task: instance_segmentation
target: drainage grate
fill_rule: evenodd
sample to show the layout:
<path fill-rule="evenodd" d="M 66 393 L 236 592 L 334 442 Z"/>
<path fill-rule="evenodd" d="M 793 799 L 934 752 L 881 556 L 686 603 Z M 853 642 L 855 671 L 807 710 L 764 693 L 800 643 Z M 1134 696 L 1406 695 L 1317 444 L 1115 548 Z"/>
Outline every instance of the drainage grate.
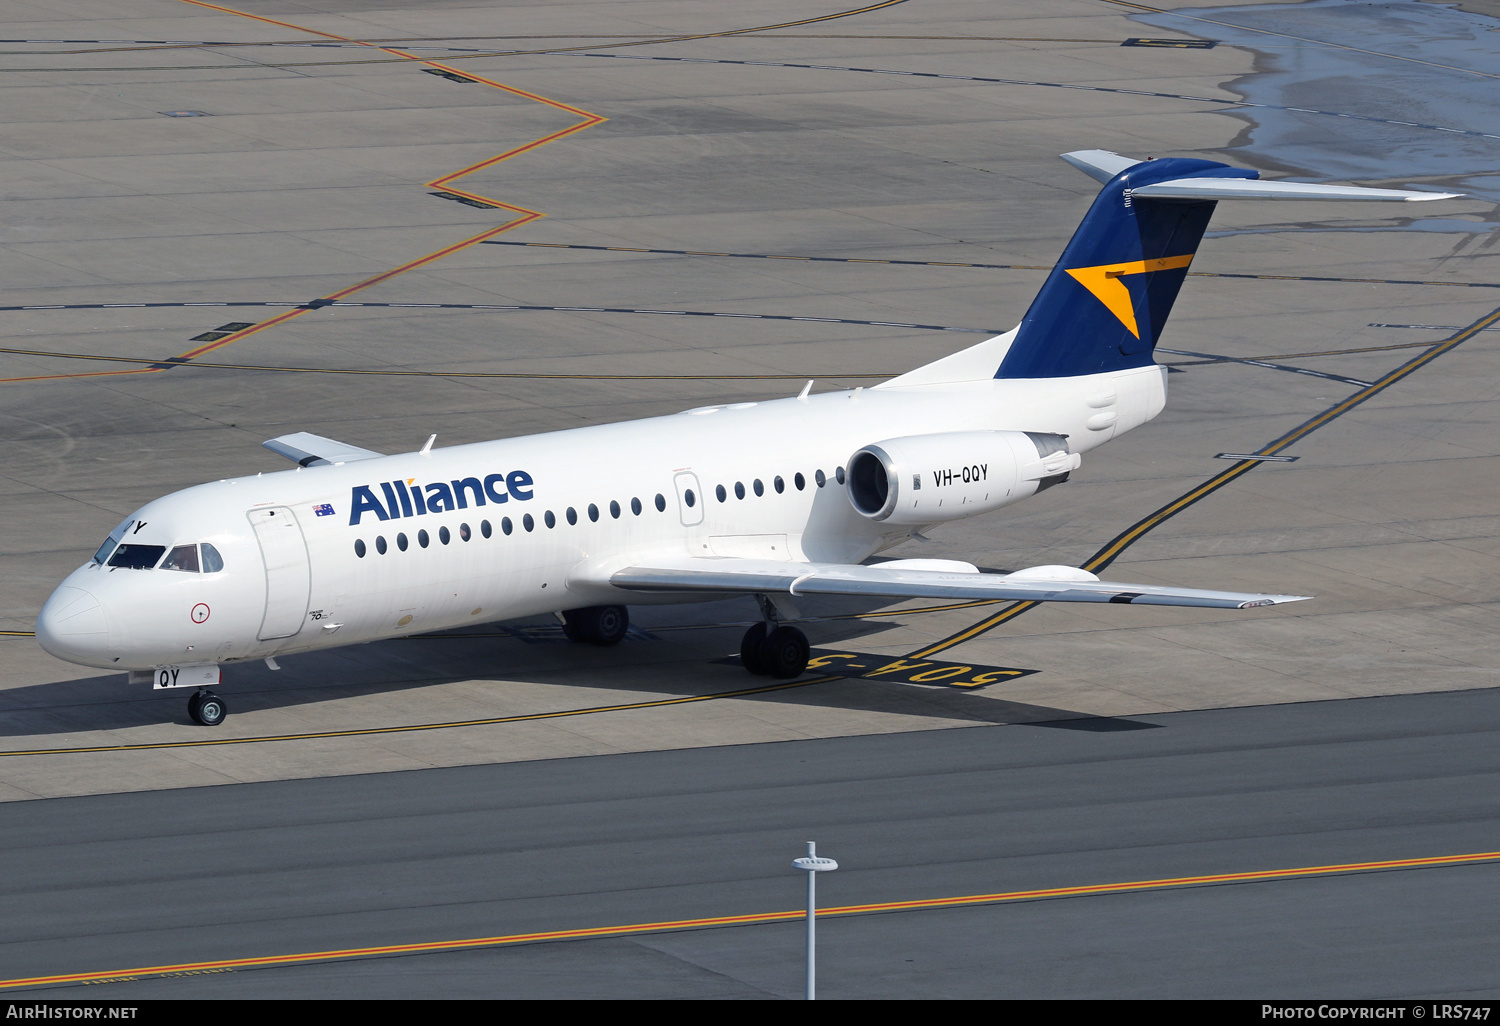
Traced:
<path fill-rule="evenodd" d="M 475 80 L 469 77 L 449 71 L 434 69 L 422 69 L 425 73 L 447 79 L 456 82 L 464 84 L 472 84 Z"/>
<path fill-rule="evenodd" d="M 497 205 L 446 192 L 435 191 L 428 194 L 441 198 L 465 204 L 474 207 L 484 209 L 497 209 Z"/>
<path fill-rule="evenodd" d="M 237 332 L 254 326 L 254 322 L 230 322 L 215 329 L 193 337 L 189 340 L 196 342 L 211 342 L 219 340 Z"/>
<path fill-rule="evenodd" d="M 1122 46 L 1192 49 L 1213 49 L 1220 41 L 1212 40 L 1172 39 L 1130 38 L 1122 42 Z"/>

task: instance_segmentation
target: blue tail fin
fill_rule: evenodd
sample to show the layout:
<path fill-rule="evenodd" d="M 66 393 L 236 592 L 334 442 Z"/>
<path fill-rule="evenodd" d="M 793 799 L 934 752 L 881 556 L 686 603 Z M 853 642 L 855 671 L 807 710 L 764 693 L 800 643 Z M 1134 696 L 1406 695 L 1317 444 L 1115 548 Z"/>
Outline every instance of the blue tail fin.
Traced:
<path fill-rule="evenodd" d="M 1216 204 L 1213 200 L 1132 196 L 1132 190 L 1168 180 L 1219 178 L 1257 178 L 1257 173 L 1197 159 L 1165 158 L 1133 164 L 1108 180 L 1029 309 L 995 376 L 999 378 L 1067 377 L 1152 365 L 1153 351 Z"/>

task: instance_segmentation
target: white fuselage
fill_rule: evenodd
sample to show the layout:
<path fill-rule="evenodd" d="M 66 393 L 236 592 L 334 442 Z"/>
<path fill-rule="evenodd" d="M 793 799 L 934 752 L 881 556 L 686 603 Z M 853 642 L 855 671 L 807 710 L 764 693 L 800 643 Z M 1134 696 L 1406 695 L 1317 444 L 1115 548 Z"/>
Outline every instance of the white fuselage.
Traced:
<path fill-rule="evenodd" d="M 611 573 L 657 553 L 854 563 L 908 536 L 912 528 L 871 521 L 850 506 L 841 469 L 859 447 L 887 439 L 958 431 L 1019 430 L 1068 435 L 1073 452 L 1084 452 L 1154 417 L 1165 401 L 1164 370 L 1156 366 L 1074 378 L 905 384 L 779 400 L 708 407 L 670 416 L 228 479 L 187 489 L 151 502 L 132 515 L 126 542 L 169 547 L 209 542 L 223 557 L 218 573 L 112 567 L 91 561 L 62 582 L 38 619 L 38 636 L 47 651 L 78 664 L 122 670 L 248 660 L 595 605 L 680 600 L 703 596 L 644 596 L 611 587 Z M 431 510 L 403 501 L 396 485 L 416 486 Z M 361 485 L 376 502 L 355 502 Z M 269 538 L 270 523 L 286 533 Z"/>

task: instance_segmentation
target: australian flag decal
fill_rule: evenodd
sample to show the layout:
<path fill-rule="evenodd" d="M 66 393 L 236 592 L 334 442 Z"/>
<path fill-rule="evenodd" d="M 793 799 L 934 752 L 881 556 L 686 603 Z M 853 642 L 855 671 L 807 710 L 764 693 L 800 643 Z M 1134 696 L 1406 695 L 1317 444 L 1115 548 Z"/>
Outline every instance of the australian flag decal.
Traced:
<path fill-rule="evenodd" d="M 334 515 L 335 511 L 331 504 L 326 503 L 313 506 L 315 515 L 319 517 Z"/>

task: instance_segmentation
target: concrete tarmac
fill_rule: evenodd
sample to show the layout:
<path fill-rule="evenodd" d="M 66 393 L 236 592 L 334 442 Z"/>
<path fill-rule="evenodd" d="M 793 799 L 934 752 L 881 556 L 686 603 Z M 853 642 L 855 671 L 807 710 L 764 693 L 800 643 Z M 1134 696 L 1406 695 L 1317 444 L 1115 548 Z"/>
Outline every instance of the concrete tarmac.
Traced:
<path fill-rule="evenodd" d="M 793 910 L 803 901 L 803 877 L 790 865 L 810 838 L 841 867 L 818 881 L 823 907 L 1490 852 L 1500 825 L 1500 691 L 1492 690 L 698 749 L 10 803 L 0 808 L 0 958 L 7 979 L 65 972 L 109 974 L 152 966 Z M 1479 864 L 1336 874 L 825 919 L 819 928 L 821 996 L 856 998 L 1027 997 L 1490 998 L 1500 992 L 1494 920 L 1500 861 Z M 17 996 L 127 1001 L 153 997 L 800 997 L 803 924 L 788 922 L 223 972 L 181 968 L 175 975 L 17 992 Z"/>
<path fill-rule="evenodd" d="M 890 761 L 967 759 L 997 738 L 1052 738 L 1108 750 L 1164 731 L 1065 731 L 1022 724 L 1155 722 L 1189 712 L 1254 734 L 1301 710 L 1466 708 L 1500 684 L 1497 331 L 1470 330 L 1498 309 L 1494 17 L 1433 4 L 1202 4 L 1153 15 L 1096 0 L 912 0 L 865 10 L 768 0 L 740 6 L 576 0 L 535 5 L 255 0 L 213 8 L 178 0 L 67 7 L 19 1 L 0 14 L 0 442 L 0 803 L 40 824 L 30 842 L 68 862 L 64 807 L 122 824 L 229 793 L 263 795 L 267 810 L 351 801 L 350 852 L 406 788 L 519 788 L 539 834 L 567 827 L 567 810 L 526 796 L 574 786 L 584 828 L 608 805 L 579 767 L 771 780 L 786 810 L 837 808 L 776 774 L 787 752 L 863 753 L 841 768 L 855 797 L 877 787 Z M 45 597 L 131 510 L 165 493 L 219 477 L 285 469 L 259 442 L 301 429 L 387 452 L 650 416 L 710 403 L 872 384 L 1014 326 L 1094 196 L 1095 184 L 1055 155 L 1093 146 L 1140 156 L 1208 157 L 1286 177 L 1467 192 L 1419 207 L 1221 203 L 1157 353 L 1173 370 L 1164 414 L 1094 453 L 1065 487 L 904 544 L 890 554 L 965 559 L 993 569 L 1085 562 L 1128 533 L 1106 579 L 1315 595 L 1310 603 L 1251 611 L 1044 606 L 992 623 L 1005 607 L 807 603 L 812 643 L 896 658 L 942 643 L 941 660 L 1037 671 L 975 692 L 854 679 L 746 695 L 755 680 L 723 662 L 754 613 L 748 600 L 634 609 L 635 633 L 609 652 L 565 644 L 551 620 L 485 626 L 460 637 L 404 639 L 225 670 L 226 723 L 192 725 L 182 695 L 157 695 L 46 656 L 29 634 Z M 1210 993 L 1220 943 L 1285 991 L 1481 988 L 1461 949 L 1487 950 L 1469 916 L 1488 868 L 1295 883 L 1266 906 L 1200 904 L 1253 889 L 1172 892 L 1194 929 L 1164 925 L 1119 968 L 1083 927 L 1037 926 L 1050 948 L 951 925 L 1030 915 L 1042 905 L 926 913 L 933 961 L 903 976 L 906 916 L 840 920 L 871 954 L 866 985 L 998 994 L 1063 960 L 1087 993 Z M 574 904 L 506 897 L 459 857 L 429 918 L 343 900 L 331 868 L 273 887 L 221 825 L 144 844 L 155 882 L 99 880 L 56 908 L 15 897 L 26 974 L 216 952 L 231 921 L 234 952 L 479 934 L 539 924 L 656 919 L 725 907 L 781 907 L 780 890 L 724 890 L 732 878 L 788 882 L 758 848 L 679 895 L 634 878 L 617 904 L 603 889 Z M 1462 826 L 1380 833 L 1382 799 L 1361 804 L 1376 833 L 1345 823 L 1301 853 L 1226 824 L 1213 858 L 1077 861 L 1038 842 L 1017 877 L 943 869 L 936 892 L 1383 857 L 1382 851 L 1489 850 Z M 550 957 L 575 946 L 414 958 L 448 981 L 369 962 L 271 973 L 289 987 L 460 993 L 509 973 L 518 993 L 617 993 L 611 979 Z M 770 926 L 594 943 L 636 993 L 793 993 L 787 966 L 751 972 L 728 938 L 793 935 Z M 1440 808 L 1427 748 L 1394 746 L 1378 770 Z M 1173 826 L 1181 812 L 1147 803 L 1084 845 L 1101 852 Z M 263 908 L 277 890 L 333 893 L 326 924 Z M 1291 430 L 1293 462 L 1217 476 Z M 781 853 L 818 822 L 786 814 L 755 844 Z M 182 924 L 133 931 L 121 909 L 184 908 Z M 1020 776 L 997 792 L 1044 807 L 1055 792 Z M 24 859 L 15 894 L 46 893 L 47 862 Z M 1453 949 L 1417 913 L 1421 900 L 1452 913 Z M 258 973 L 132 985 L 235 988 Z M 723 942 L 728 975 L 678 957 Z M 865 832 L 819 838 L 856 847 L 879 841 L 879 815 Z M 691 853 L 717 829 L 707 822 L 673 836 Z M 1286 916 L 1317 943 L 1276 947 Z M 1115 897 L 1126 917 L 1159 915 L 1141 898 Z M 1254 944 L 1225 931 L 1248 918 L 1264 925 Z M 504 865 L 545 899 L 540 870 Z M 1345 961 L 1308 959 L 1353 944 Z M 1168 520 L 1152 512 L 1196 496 Z"/>
<path fill-rule="evenodd" d="M 0 237 L 0 414 L 9 454 L 0 481 L 0 647 L 0 751 L 90 750 L 6 760 L 0 800 L 930 728 L 1061 715 L 1109 715 L 1494 686 L 1500 650 L 1489 624 L 1496 597 L 1496 334 L 1480 333 L 1289 447 L 1295 463 L 1262 466 L 1135 538 L 1108 570 L 1113 579 L 1316 595 L 1315 602 L 1259 611 L 1039 607 L 948 650 L 943 659 L 1040 671 L 972 695 L 855 682 L 803 695 L 391 735 L 390 727 L 503 718 L 734 691 L 745 678 L 713 661 L 736 649 L 750 602 L 636 610 L 643 632 L 607 654 L 561 646 L 551 623 L 508 625 L 462 641 L 399 641 L 228 669 L 225 726 L 191 725 L 183 701 L 51 659 L 26 635 L 50 589 L 141 502 L 206 479 L 284 467 L 259 442 L 301 428 L 386 452 L 474 440 L 675 411 L 708 402 L 868 383 L 943 355 L 1016 321 L 1093 196 L 1094 184 L 1055 158 L 1076 147 L 1203 156 L 1316 177 L 1316 147 L 1269 157 L 1245 119 L 1303 120 L 1344 154 L 1351 132 L 1415 140 L 1392 157 L 1391 183 L 1464 190 L 1500 123 L 1439 124 L 1445 90 L 1482 75 L 1379 56 L 1394 15 L 1320 5 L 1315 27 L 1337 46 L 1342 23 L 1367 62 L 1399 64 L 1413 95 L 1442 79 L 1413 123 L 1346 90 L 1329 93 L 1347 112 L 1233 107 L 1267 67 L 1279 68 L 1255 102 L 1283 106 L 1291 51 L 1310 82 L 1342 72 L 1289 49 L 1278 14 L 1236 8 L 1235 46 L 1185 49 L 1120 45 L 1131 37 L 1203 38 L 1211 11 L 1143 27 L 1125 9 L 1085 0 L 1051 0 L 1019 10 L 962 2 L 905 3 L 805 26 L 640 46 L 628 42 L 760 26 L 837 13 L 768 1 L 730 24 L 695 5 L 550 4 L 532 7 L 254 3 L 239 16 L 174 0 L 144 0 L 59 24 L 46 7 L 8 7 L 9 73 L 1 73 L 7 225 Z M 1497 307 L 1492 204 L 1482 196 L 1402 209 L 1222 203 L 1158 353 L 1176 366 L 1166 412 L 1094 454 L 1067 487 L 903 545 L 892 555 L 960 558 L 997 568 L 1083 562 L 1121 531 L 1230 466 L 1214 455 L 1252 450 L 1331 409 Z M 968 629 L 995 608 L 910 613 L 846 604 L 809 605 L 812 641 L 898 657 Z M 522 148 L 449 184 L 467 194 L 546 215 L 469 246 L 458 245 L 529 215 L 442 200 L 425 183 Z M 1437 173 L 1409 179 L 1431 140 L 1456 145 Z M 306 740 L 241 747 L 169 747 L 291 734 Z M 297 311 L 294 305 L 331 294 L 364 304 Z M 402 52 L 486 79 L 455 82 Z M 1362 182 L 1387 182 L 1365 153 Z M 476 56 L 567 44 L 565 52 Z M 400 38 L 409 52 L 357 45 Z M 186 353 L 186 366 L 136 364 Z"/>

